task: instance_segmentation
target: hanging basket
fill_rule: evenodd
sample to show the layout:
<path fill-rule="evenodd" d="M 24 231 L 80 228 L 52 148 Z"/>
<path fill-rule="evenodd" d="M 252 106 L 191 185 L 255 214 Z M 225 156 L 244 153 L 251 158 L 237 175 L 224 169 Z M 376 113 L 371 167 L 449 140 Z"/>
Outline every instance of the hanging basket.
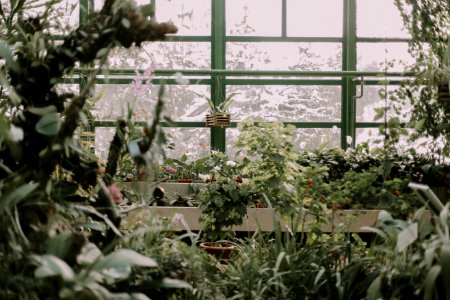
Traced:
<path fill-rule="evenodd" d="M 450 104 L 450 97 L 449 84 L 450 83 L 447 82 L 439 84 L 438 89 L 438 96 L 437 100 L 439 103 L 446 104 Z"/>
<path fill-rule="evenodd" d="M 209 127 L 226 127 L 230 126 L 231 122 L 230 123 L 231 115 L 229 114 L 208 114 L 210 115 L 206 115 L 206 126 Z"/>

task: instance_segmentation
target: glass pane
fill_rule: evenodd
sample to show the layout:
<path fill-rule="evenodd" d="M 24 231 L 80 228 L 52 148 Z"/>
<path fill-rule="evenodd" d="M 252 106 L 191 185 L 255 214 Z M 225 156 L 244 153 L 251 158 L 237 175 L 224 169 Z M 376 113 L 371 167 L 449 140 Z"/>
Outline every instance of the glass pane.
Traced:
<path fill-rule="evenodd" d="M 342 70 L 342 48 L 340 44 L 330 43 L 270 43 L 266 42 L 256 43 L 246 42 L 248 43 L 227 43 L 227 69 L 238 70 L 276 70 L 317 71 Z"/>
<path fill-rule="evenodd" d="M 164 22 L 171 21 L 178 27 L 178 31 L 177 35 L 211 35 L 211 0 L 201 0 L 191 1 L 179 0 L 175 1 L 169 0 L 156 0 L 156 17 L 158 22 Z M 148 4 L 149 0 L 147 0 Z"/>
<path fill-rule="evenodd" d="M 230 92 L 240 93 L 234 97 L 230 107 L 230 111 L 233 121 L 240 121 L 248 117 L 256 117 L 258 116 L 271 121 L 277 120 L 299 122 L 324 121 L 339 121 L 341 112 L 341 90 L 340 86 L 279 86 L 260 85 L 256 86 L 236 86 L 230 89 Z"/>
<path fill-rule="evenodd" d="M 226 33 L 227 35 L 248 36 L 281 36 L 281 1 L 277 0 L 241 0 L 239 1 L 226 1 L 226 22 L 227 26 Z"/>
<path fill-rule="evenodd" d="M 380 96 L 385 94 L 385 86 L 363 86 L 363 97 L 356 100 L 356 107 L 357 109 L 356 122 L 383 122 L 383 119 L 375 121 L 374 119 L 376 115 L 376 109 L 387 107 L 388 112 L 387 117 L 399 117 L 401 121 L 407 121 L 410 116 L 411 105 L 408 100 L 404 105 L 398 101 L 394 101 L 396 98 L 391 99 L 396 88 L 395 86 L 388 86 L 387 91 L 387 104 L 385 99 Z M 361 94 L 359 86 L 357 90 L 357 95 Z M 397 108 L 397 110 L 400 114 L 395 113 Z"/>
<path fill-rule="evenodd" d="M 296 131 L 296 137 L 295 144 L 304 149 L 315 149 L 323 145 L 328 148 L 340 147 L 340 129 L 335 127 L 331 129 L 329 128 L 298 128 Z"/>
<path fill-rule="evenodd" d="M 153 108 L 156 101 L 159 87 L 151 84 L 110 84 L 96 85 L 96 95 L 101 97 L 94 105 L 93 112 L 96 119 L 105 120 L 115 120 L 118 118 L 126 118 L 129 106 L 134 112 L 134 120 L 149 121 L 152 119 Z"/>
<path fill-rule="evenodd" d="M 133 109 L 133 116 L 134 120 L 145 121 L 150 121 L 153 117 L 153 112 L 160 86 L 146 83 L 142 84 L 138 80 L 131 84 L 105 84 L 96 86 L 96 94 L 101 97 L 97 102 L 94 107 L 93 113 L 96 118 L 102 120 L 113 120 L 126 117 L 129 108 Z M 166 85 L 164 95 L 164 110 L 163 115 L 168 117 L 175 121 L 192 121 L 201 122 L 205 120 L 205 116 L 209 110 L 209 106 L 205 99 L 195 94 L 196 93 L 208 96 L 210 90 L 209 86 L 188 86 Z"/>
<path fill-rule="evenodd" d="M 164 100 L 165 114 L 170 117 L 174 121 L 205 121 L 205 116 L 209 111 L 209 105 L 205 99 L 197 95 L 198 94 L 210 97 L 210 86 L 189 85 L 191 86 L 183 85 L 185 86 L 177 85 L 167 85 Z"/>
<path fill-rule="evenodd" d="M 343 0 L 287 0 L 287 36 L 294 36 L 325 37 L 342 37 L 343 27 Z"/>
<path fill-rule="evenodd" d="M 408 140 L 409 136 L 413 133 L 413 128 L 407 131 L 411 133 L 407 136 L 401 136 L 400 141 L 396 147 L 399 153 L 405 152 L 409 149 L 414 149 L 417 153 L 421 154 L 425 154 L 432 155 L 431 151 L 432 152 L 437 153 L 430 149 L 436 149 L 442 147 L 443 144 L 442 141 L 438 141 L 437 145 L 433 143 L 431 139 L 426 137 L 420 138 L 419 140 L 412 142 Z M 371 148 L 379 148 L 383 146 L 384 136 L 380 132 L 378 128 L 356 128 L 356 144 L 367 142 Z"/>
<path fill-rule="evenodd" d="M 115 49 L 108 58 L 109 68 L 136 68 L 145 69 L 149 68 L 164 69 L 206 69 L 210 68 L 210 43 L 200 42 L 191 43 L 189 42 L 148 42 L 143 44 L 141 48 L 136 47 L 128 49 Z"/>
<path fill-rule="evenodd" d="M 76 95 L 79 93 L 79 84 L 61 84 L 63 83 L 55 85 L 56 92 L 59 94 L 66 93 L 72 93 Z"/>
<path fill-rule="evenodd" d="M 210 148 L 210 128 L 164 128 L 164 132 L 167 133 L 169 143 L 174 143 L 174 149 L 166 149 L 166 153 L 168 157 L 173 158 L 179 158 L 183 155 L 187 155 L 189 159 L 194 159 L 199 158 L 205 156 L 208 152 Z"/>
<path fill-rule="evenodd" d="M 49 32 L 52 34 L 66 34 L 73 30 L 78 26 L 79 22 L 79 0 L 62 0 L 62 1 L 51 6 L 48 11 L 49 15 L 47 18 L 50 24 L 50 28 Z M 47 9 L 45 1 L 39 1 L 36 3 L 30 3 L 33 1 L 29 1 L 24 5 L 25 9 L 23 11 L 26 17 L 37 17 L 42 15 Z M 4 5 L 6 1 L 2 1 L 3 9 L 7 12 L 9 9 L 9 5 Z"/>
<path fill-rule="evenodd" d="M 110 144 L 114 136 L 115 132 L 115 128 L 113 127 L 96 127 L 95 130 L 95 153 L 97 157 L 104 162 L 108 161 L 107 160 Z"/>
<path fill-rule="evenodd" d="M 357 46 L 357 69 L 360 71 L 382 71 L 386 69 L 386 65 L 392 63 L 392 66 L 388 66 L 387 71 L 402 71 L 405 69 L 404 65 L 412 65 L 415 61 L 408 52 L 408 47 L 407 43 L 358 43 Z"/>
<path fill-rule="evenodd" d="M 340 147 L 340 129 L 336 128 L 331 129 L 327 128 L 298 128 L 295 132 L 295 143 L 299 148 L 306 149 L 314 149 L 322 145 L 326 145 L 327 148 Z M 234 144 L 239 136 L 240 132 L 237 128 L 228 128 L 226 131 L 226 152 L 232 157 L 236 159 L 235 155 L 235 151 Z"/>
<path fill-rule="evenodd" d="M 409 33 L 404 28 L 402 19 L 399 11 L 395 5 L 393 0 L 379 0 L 375 1 L 371 0 L 357 0 L 357 37 L 385 37 L 390 38 L 394 37 L 403 38 L 410 38 Z"/>

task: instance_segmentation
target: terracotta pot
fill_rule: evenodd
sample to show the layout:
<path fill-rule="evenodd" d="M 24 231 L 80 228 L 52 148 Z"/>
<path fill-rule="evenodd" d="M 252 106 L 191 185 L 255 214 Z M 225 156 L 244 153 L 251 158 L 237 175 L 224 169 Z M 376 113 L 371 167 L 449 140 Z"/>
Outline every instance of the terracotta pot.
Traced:
<path fill-rule="evenodd" d="M 192 183 L 193 181 L 193 179 L 177 179 L 177 182 L 180 183 Z"/>
<path fill-rule="evenodd" d="M 230 258 L 230 254 L 231 254 L 235 247 L 232 245 L 228 243 L 222 242 L 202 242 L 204 243 L 200 243 L 199 247 L 206 250 L 209 254 L 213 255 L 218 259 L 223 259 L 225 260 Z"/>

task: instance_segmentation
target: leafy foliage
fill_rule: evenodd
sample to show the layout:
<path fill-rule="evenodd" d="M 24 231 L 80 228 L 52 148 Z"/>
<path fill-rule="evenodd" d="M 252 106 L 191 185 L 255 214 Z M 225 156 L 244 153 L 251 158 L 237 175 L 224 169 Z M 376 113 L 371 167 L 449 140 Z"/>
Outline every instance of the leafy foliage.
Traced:
<path fill-rule="evenodd" d="M 73 299 L 77 298 L 108 299 L 120 297 L 130 299 L 136 296 L 146 299 L 145 295 L 132 295 L 122 290 L 111 291 L 111 285 L 115 280 L 128 277 L 130 268 L 137 266 L 154 268 L 156 264 L 154 260 L 127 249 L 115 250 L 116 239 L 123 236 L 118 229 L 121 219 L 115 208 L 111 193 L 107 185 L 111 184 L 110 177 L 101 174 L 97 158 L 83 149 L 74 135 L 84 116 L 84 108 L 93 84 L 112 48 L 138 46 L 143 42 L 164 39 L 165 34 L 176 32 L 176 26 L 166 23 L 157 23 L 147 15 L 148 7 L 142 11 L 129 1 L 106 0 L 101 11 L 92 15 L 86 22 L 62 37 L 62 42 L 57 40 L 50 34 L 59 31 L 58 22 L 54 20 L 55 10 L 59 1 L 13 0 L 0 2 L 0 17 L 4 22 L 0 22 L 0 58 L 6 62 L 0 67 L 0 99 L 1 103 L 0 160 L 0 233 L 2 266 L 0 299 Z M 57 92 L 56 86 L 72 73 L 76 65 L 94 63 L 100 67 L 89 74 L 83 87 L 77 95 Z M 160 95 L 154 119 L 155 123 L 148 126 L 148 134 L 137 141 L 141 155 L 148 151 L 156 135 L 162 103 Z M 113 176 L 117 167 L 112 162 L 107 168 Z M 75 233 L 81 229 L 83 234 Z"/>

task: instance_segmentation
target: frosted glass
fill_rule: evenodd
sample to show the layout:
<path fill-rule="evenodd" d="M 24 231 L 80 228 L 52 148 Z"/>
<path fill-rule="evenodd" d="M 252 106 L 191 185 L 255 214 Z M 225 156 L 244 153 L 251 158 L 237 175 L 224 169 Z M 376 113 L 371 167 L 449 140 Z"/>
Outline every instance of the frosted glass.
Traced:
<path fill-rule="evenodd" d="M 320 128 L 297 128 L 294 132 L 294 144 L 301 149 L 315 149 L 318 147 L 323 145 L 328 148 L 340 147 L 340 129 Z M 238 157 L 235 155 L 236 150 L 234 146 L 236 141 L 239 136 L 240 132 L 237 128 L 230 128 L 226 130 L 226 152 L 230 155 L 235 159 L 242 159 L 242 157 Z"/>
<path fill-rule="evenodd" d="M 386 106 L 384 98 L 381 98 L 379 94 L 380 89 L 384 91 L 384 86 L 364 86 L 363 89 L 364 93 L 362 98 L 356 100 L 356 122 L 382 122 L 384 119 L 373 121 L 376 114 L 375 109 L 378 108 L 383 108 Z M 391 101 L 389 99 L 387 105 L 388 109 L 387 117 L 399 117 L 401 121 L 407 121 L 410 116 L 411 105 L 408 100 L 404 105 L 396 101 Z M 388 86 L 388 99 L 390 97 L 389 93 L 395 90 L 396 86 Z M 398 107 L 402 114 L 399 115 L 395 113 L 394 107 Z M 358 86 L 357 92 L 358 96 L 360 93 L 360 89 Z"/>
<path fill-rule="evenodd" d="M 175 158 L 179 158 L 183 155 L 187 156 L 190 161 L 197 158 L 203 157 L 209 152 L 210 148 L 210 128 L 164 128 L 164 132 L 168 135 L 168 139 L 169 143 L 174 143 L 174 149 L 166 149 L 166 153 L 168 157 Z"/>
<path fill-rule="evenodd" d="M 171 21 L 178 27 L 178 31 L 176 35 L 211 35 L 211 0 L 179 0 L 175 1 L 167 0 L 156 0 L 156 18 L 158 22 L 166 22 Z"/>
<path fill-rule="evenodd" d="M 142 44 L 141 48 L 133 47 L 129 49 L 115 49 L 108 58 L 108 63 L 110 68 L 137 68 L 146 69 L 150 68 L 163 69 L 209 69 L 211 65 L 210 60 L 210 43 L 200 42 L 148 42 Z"/>
<path fill-rule="evenodd" d="M 387 64 L 393 63 L 393 67 L 389 67 L 387 71 L 401 71 L 405 70 L 405 66 L 412 65 L 415 61 L 408 52 L 408 47 L 407 43 L 357 43 L 357 70 L 362 71 L 381 71 L 385 70 Z"/>
<path fill-rule="evenodd" d="M 266 86 L 237 86 L 230 88 L 230 92 L 238 92 L 230 106 L 230 111 L 233 121 L 240 121 L 249 117 L 262 117 L 270 121 L 277 120 L 284 121 L 301 122 L 322 121 L 327 122 L 340 120 L 341 110 L 341 90 L 340 86 Z"/>
<path fill-rule="evenodd" d="M 342 37 L 343 29 L 343 0 L 287 0 L 287 36 L 294 36 L 321 37 Z"/>
<path fill-rule="evenodd" d="M 246 42 L 248 43 L 227 43 L 226 54 L 227 68 L 234 70 L 278 70 L 317 71 L 338 70 L 342 70 L 342 48 L 340 44 L 332 43 L 270 43 L 266 42 L 256 43 Z"/>
<path fill-rule="evenodd" d="M 152 116 L 153 108 L 156 102 L 159 86 L 149 85 L 149 84 L 139 87 L 137 85 L 127 84 L 98 84 L 96 87 L 96 96 L 100 98 L 94 106 L 94 112 L 97 118 L 103 120 L 115 120 L 118 118 L 126 118 L 128 111 L 129 106 L 134 112 L 133 116 L 134 120 L 150 121 Z"/>
<path fill-rule="evenodd" d="M 409 33 L 404 28 L 402 19 L 399 11 L 395 5 L 393 0 L 357 0 L 357 37 L 387 37 L 410 38 Z"/>
<path fill-rule="evenodd" d="M 230 0 L 226 1 L 226 35 L 247 36 L 281 36 L 281 0 Z"/>

